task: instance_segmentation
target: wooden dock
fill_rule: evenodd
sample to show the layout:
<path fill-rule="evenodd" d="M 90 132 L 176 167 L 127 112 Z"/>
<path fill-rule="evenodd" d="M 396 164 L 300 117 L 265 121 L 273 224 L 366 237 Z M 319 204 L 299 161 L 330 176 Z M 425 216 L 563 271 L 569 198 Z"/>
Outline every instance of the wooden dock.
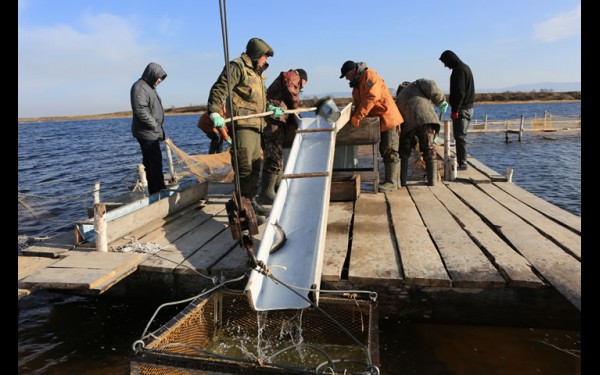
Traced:
<path fill-rule="evenodd" d="M 460 171 L 455 181 L 440 181 L 434 186 L 426 186 L 422 173 L 412 173 L 408 186 L 389 193 L 374 193 L 365 187 L 356 200 L 330 202 L 320 291 L 337 291 L 361 297 L 376 295 L 380 317 L 386 314 L 471 324 L 507 324 L 572 328 L 580 324 L 581 300 L 581 218 L 557 207 L 513 184 L 473 158 L 469 158 L 469 170 Z M 234 188 L 231 184 L 210 184 L 203 198 L 168 216 L 151 221 L 109 244 L 109 253 L 100 253 L 88 244 L 73 245 L 72 234 L 24 250 L 19 259 L 19 298 L 38 288 L 93 295 L 119 288 L 128 292 L 163 292 L 189 296 L 228 280 L 240 278 L 237 286 L 242 288 L 250 271 L 248 254 L 232 238 L 225 207 Z"/>

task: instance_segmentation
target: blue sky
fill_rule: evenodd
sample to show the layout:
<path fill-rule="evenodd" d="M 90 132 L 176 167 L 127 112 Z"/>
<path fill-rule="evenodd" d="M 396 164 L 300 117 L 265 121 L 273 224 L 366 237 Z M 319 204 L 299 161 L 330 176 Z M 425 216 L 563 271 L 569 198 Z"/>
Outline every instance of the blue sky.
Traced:
<path fill-rule="evenodd" d="M 452 50 L 473 69 L 477 89 L 497 89 L 523 84 L 546 82 L 581 82 L 581 0 L 482 0 L 424 1 L 286 0 L 227 0 L 226 4 L 229 54 L 231 60 L 241 54 L 249 38 L 260 37 L 273 47 L 275 54 L 266 73 L 268 86 L 280 71 L 303 67 L 308 73 L 309 82 L 303 93 L 306 98 L 333 92 L 350 92 L 347 81 L 339 78 L 341 65 L 347 60 L 362 61 L 379 73 L 390 88 L 396 88 L 400 82 L 423 77 L 436 80 L 444 91 L 448 90 L 450 72 L 438 59 L 445 49 Z M 150 61 L 162 64 L 169 77 L 157 88 L 165 108 L 206 104 L 210 88 L 225 64 L 219 0 L 178 0 L 172 1 L 130 0 L 18 0 L 18 117 L 30 117 L 96 114 L 130 110 L 129 89 Z"/>

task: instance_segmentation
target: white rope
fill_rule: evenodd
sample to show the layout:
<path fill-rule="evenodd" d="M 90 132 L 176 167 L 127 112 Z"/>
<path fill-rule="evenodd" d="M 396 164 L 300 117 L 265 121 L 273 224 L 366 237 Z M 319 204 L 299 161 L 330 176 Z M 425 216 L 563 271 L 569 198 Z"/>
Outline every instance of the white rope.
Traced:
<path fill-rule="evenodd" d="M 112 250 L 115 252 L 119 252 L 123 253 L 134 252 L 150 254 L 155 254 L 173 245 L 171 245 L 164 247 L 156 243 L 150 242 L 143 243 L 139 241 L 134 237 L 128 236 L 123 238 L 130 240 L 128 244 L 121 246 L 113 246 Z"/>

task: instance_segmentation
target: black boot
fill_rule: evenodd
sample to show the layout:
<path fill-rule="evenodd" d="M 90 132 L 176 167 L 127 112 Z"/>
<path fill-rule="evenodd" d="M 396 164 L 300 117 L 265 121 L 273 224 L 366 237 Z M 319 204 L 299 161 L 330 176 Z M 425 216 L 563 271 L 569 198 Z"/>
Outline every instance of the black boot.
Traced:
<path fill-rule="evenodd" d="M 393 191 L 398 188 L 398 179 L 400 163 L 398 161 L 393 163 L 384 163 L 385 175 L 385 179 L 384 183 L 379 185 L 379 190 L 383 192 Z"/>
<path fill-rule="evenodd" d="M 255 198 L 254 197 L 251 201 L 251 203 L 257 217 L 260 215 L 260 216 L 264 216 L 266 217 L 269 215 L 270 211 L 270 210 L 266 208 L 257 202 Z"/>
<path fill-rule="evenodd" d="M 426 162 L 427 186 L 434 186 L 437 179 L 437 162 L 434 158 L 434 160 L 428 159 Z"/>
<path fill-rule="evenodd" d="M 408 170 L 408 166 L 409 162 L 408 158 L 403 158 L 401 159 L 400 168 L 400 186 L 406 186 L 407 184 Z"/>
<path fill-rule="evenodd" d="M 260 204 L 272 205 L 276 195 L 275 188 L 278 175 L 264 171 L 263 171 L 261 187 L 261 191 L 258 196 L 256 201 Z"/>

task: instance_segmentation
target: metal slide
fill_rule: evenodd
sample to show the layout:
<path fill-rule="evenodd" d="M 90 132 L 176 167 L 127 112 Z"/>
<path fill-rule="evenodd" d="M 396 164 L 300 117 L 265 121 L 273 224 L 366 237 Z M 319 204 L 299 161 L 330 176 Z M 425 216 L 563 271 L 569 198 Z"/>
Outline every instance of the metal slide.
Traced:
<path fill-rule="evenodd" d="M 336 134 L 349 120 L 352 104 L 348 104 L 341 112 L 339 119 L 332 124 L 320 116 L 300 119 L 298 129 L 284 171 L 284 175 L 277 192 L 256 257 L 266 265 L 274 279 L 254 270 L 250 275 L 245 291 L 253 309 L 257 311 L 288 309 L 301 309 L 311 306 L 307 298 L 318 304 L 319 293 L 309 291 L 320 286 L 331 182 Z M 271 253 L 271 248 L 279 241 L 281 233 L 276 230 L 275 223 L 281 227 L 287 239 L 280 249 Z"/>

